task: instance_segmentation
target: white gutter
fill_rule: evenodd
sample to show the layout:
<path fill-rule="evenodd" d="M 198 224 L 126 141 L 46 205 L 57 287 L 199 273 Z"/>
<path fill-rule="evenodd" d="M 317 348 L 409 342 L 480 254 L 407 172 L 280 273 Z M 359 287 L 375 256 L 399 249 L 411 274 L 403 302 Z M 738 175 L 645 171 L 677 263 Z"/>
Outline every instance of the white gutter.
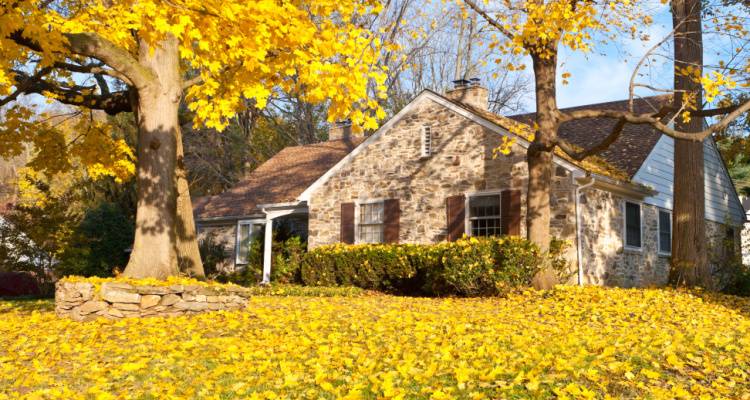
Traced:
<path fill-rule="evenodd" d="M 589 175 L 587 174 L 588 182 L 582 185 L 576 186 L 575 193 L 575 201 L 576 223 L 577 236 L 576 240 L 577 246 L 577 256 L 578 278 L 578 285 L 583 286 L 583 278 L 582 241 L 583 234 L 582 232 L 580 202 L 580 195 L 581 191 L 590 187 L 594 184 L 595 180 Z"/>

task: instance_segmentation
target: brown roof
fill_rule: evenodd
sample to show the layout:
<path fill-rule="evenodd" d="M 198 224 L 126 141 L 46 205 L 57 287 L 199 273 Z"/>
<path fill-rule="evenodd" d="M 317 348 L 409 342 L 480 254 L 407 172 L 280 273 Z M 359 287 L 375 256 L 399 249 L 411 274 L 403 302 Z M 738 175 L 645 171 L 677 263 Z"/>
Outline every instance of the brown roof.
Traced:
<path fill-rule="evenodd" d="M 307 145 L 287 147 L 262 164 L 244 178 L 234 187 L 220 195 L 200 197 L 193 200 L 193 206 L 197 219 L 246 216 L 260 213 L 259 205 L 293 202 L 300 194 L 362 142 L 365 138 L 350 138 L 352 139 L 336 140 Z"/>
<path fill-rule="evenodd" d="M 627 179 L 631 179 L 643 164 L 662 134 L 656 129 L 646 124 L 641 125 L 627 124 L 618 139 L 606 150 L 598 156 L 612 167 L 624 173 Z M 606 118 L 593 118 L 571 121 L 561 124 L 558 135 L 573 144 L 584 149 L 591 148 L 604 139 L 612 130 L 617 120 Z M 633 104 L 635 113 L 645 113 L 657 110 L 671 99 L 667 96 L 655 96 L 635 99 Z M 594 109 L 627 110 L 628 102 L 624 100 L 560 109 L 564 111 L 570 111 L 582 109 Z M 530 124 L 535 120 L 535 113 L 528 113 L 509 117 L 515 120 Z"/>

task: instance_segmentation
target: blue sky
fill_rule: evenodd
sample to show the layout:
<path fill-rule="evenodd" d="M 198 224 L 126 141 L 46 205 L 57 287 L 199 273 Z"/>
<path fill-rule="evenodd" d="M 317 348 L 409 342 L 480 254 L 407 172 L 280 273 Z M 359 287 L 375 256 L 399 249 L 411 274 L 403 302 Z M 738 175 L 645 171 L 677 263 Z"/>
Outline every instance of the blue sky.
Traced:
<path fill-rule="evenodd" d="M 568 85 L 562 85 L 562 80 L 558 75 L 558 106 L 566 107 L 626 99 L 628 95 L 629 81 L 638 62 L 647 51 L 671 32 L 671 16 L 667 7 L 657 2 L 652 6 L 655 10 L 654 21 L 647 29 L 649 40 L 632 39 L 628 36 L 616 41 L 609 41 L 604 45 L 600 45 L 588 53 L 561 48 L 559 59 L 559 73 L 571 72 Z M 645 75 L 637 77 L 637 81 L 650 84 L 654 86 L 668 88 L 672 87 L 672 64 L 664 58 L 658 58 L 656 62 L 645 65 L 639 70 Z M 637 89 L 636 94 L 651 95 L 656 93 Z M 671 51 L 670 45 L 662 48 Z"/>

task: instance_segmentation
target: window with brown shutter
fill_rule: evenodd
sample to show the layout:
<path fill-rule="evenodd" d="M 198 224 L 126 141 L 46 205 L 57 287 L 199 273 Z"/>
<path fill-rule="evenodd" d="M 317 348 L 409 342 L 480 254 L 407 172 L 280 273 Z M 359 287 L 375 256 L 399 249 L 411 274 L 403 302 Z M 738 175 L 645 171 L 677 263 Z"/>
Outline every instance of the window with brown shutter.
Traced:
<path fill-rule="evenodd" d="M 503 234 L 502 228 L 501 197 L 500 193 L 478 193 L 470 196 L 469 201 L 468 217 L 469 223 L 469 232 L 471 236 L 498 236 Z"/>
<path fill-rule="evenodd" d="M 501 205 L 502 209 L 501 213 L 502 217 L 502 233 L 506 235 L 520 235 L 521 215 L 521 192 L 518 190 L 506 190 L 502 192 Z"/>
<path fill-rule="evenodd" d="M 384 233 L 383 238 L 385 243 L 399 243 L 399 236 L 400 206 L 399 199 L 388 199 L 384 201 Z"/>
<path fill-rule="evenodd" d="M 465 232 L 465 195 L 450 196 L 446 200 L 447 222 L 447 241 L 455 241 L 461 238 Z"/>
<path fill-rule="evenodd" d="M 383 201 L 375 201 L 373 202 L 363 202 L 358 204 L 358 208 L 357 225 L 355 229 L 356 233 L 356 243 L 384 243 L 385 206 Z"/>
<path fill-rule="evenodd" d="M 355 234 L 355 223 L 354 219 L 355 211 L 355 203 L 341 203 L 341 217 L 340 240 L 343 243 L 350 244 L 354 244 Z"/>

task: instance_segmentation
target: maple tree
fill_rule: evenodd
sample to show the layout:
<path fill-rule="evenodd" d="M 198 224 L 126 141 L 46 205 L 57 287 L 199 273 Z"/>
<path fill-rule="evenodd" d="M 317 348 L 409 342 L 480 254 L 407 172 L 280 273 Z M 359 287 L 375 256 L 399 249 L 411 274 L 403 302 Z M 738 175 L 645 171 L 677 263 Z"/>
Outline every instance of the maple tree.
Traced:
<path fill-rule="evenodd" d="M 676 102 L 662 106 L 654 112 L 635 113 L 632 106 L 633 90 L 632 83 L 630 93 L 631 105 L 628 110 L 590 109 L 583 108 L 568 112 L 561 111 L 557 106 L 556 83 L 558 75 L 558 55 L 561 47 L 588 53 L 597 41 L 610 41 L 624 34 L 638 39 L 639 28 L 652 22 L 653 17 L 639 7 L 638 1 L 622 0 L 603 3 L 569 0 L 551 0 L 485 1 L 481 4 L 472 0 L 456 0 L 468 17 L 470 10 L 482 17 L 486 25 L 500 34 L 490 45 L 502 57 L 496 58 L 496 63 L 507 63 L 510 68 L 525 68 L 507 62 L 508 57 L 521 54 L 531 57 L 535 82 L 536 108 L 536 119 L 533 127 L 532 140 L 527 152 L 529 171 L 527 205 L 527 236 L 543 250 L 547 250 L 550 237 L 550 197 L 553 153 L 558 149 L 575 160 L 582 160 L 605 150 L 618 138 L 626 124 L 647 124 L 674 138 L 699 143 L 712 134 L 725 128 L 735 119 L 750 109 L 750 102 L 704 111 L 696 106 L 695 96 L 679 96 Z M 563 122 L 590 118 L 607 118 L 617 121 L 612 131 L 603 140 L 587 149 L 580 149 L 558 136 L 558 129 Z M 705 76 L 690 70 L 688 79 L 708 91 L 719 92 L 721 87 L 732 84 L 724 75 Z M 725 115 L 718 122 L 699 130 L 678 125 L 672 126 L 668 116 L 680 115 L 684 120 L 712 115 Z M 555 284 L 554 274 L 547 267 L 535 279 L 535 287 L 548 288 Z M 564 71 L 561 75 L 566 84 L 570 74 Z"/>
<path fill-rule="evenodd" d="M 346 118 L 365 129 L 375 128 L 383 113 L 376 101 L 368 96 L 374 86 L 377 96 L 385 96 L 385 71 L 376 65 L 382 42 L 357 22 L 359 16 L 380 11 L 381 5 L 375 0 L 270 1 L 181 1 L 17 0 L 0 5 L 0 95 L 0 106 L 4 106 L 1 140 L 20 148 L 18 143 L 40 140 L 39 125 L 32 108 L 17 101 L 23 94 L 34 94 L 85 110 L 102 110 L 111 115 L 133 111 L 138 125 L 137 164 L 138 207 L 136 217 L 136 234 L 130 260 L 124 272 L 126 276 L 163 278 L 179 273 L 180 267 L 202 276 L 189 192 L 182 157 L 182 141 L 178 118 L 178 105 L 184 101 L 195 116 L 193 123 L 220 130 L 226 127 L 229 119 L 249 105 L 262 109 L 273 92 L 296 93 L 304 102 L 329 104 L 329 121 Z M 48 149 L 48 143 L 34 143 L 38 149 Z M 84 154 L 98 154 L 97 149 L 89 149 Z M 65 141 L 56 148 L 65 151 Z"/>

